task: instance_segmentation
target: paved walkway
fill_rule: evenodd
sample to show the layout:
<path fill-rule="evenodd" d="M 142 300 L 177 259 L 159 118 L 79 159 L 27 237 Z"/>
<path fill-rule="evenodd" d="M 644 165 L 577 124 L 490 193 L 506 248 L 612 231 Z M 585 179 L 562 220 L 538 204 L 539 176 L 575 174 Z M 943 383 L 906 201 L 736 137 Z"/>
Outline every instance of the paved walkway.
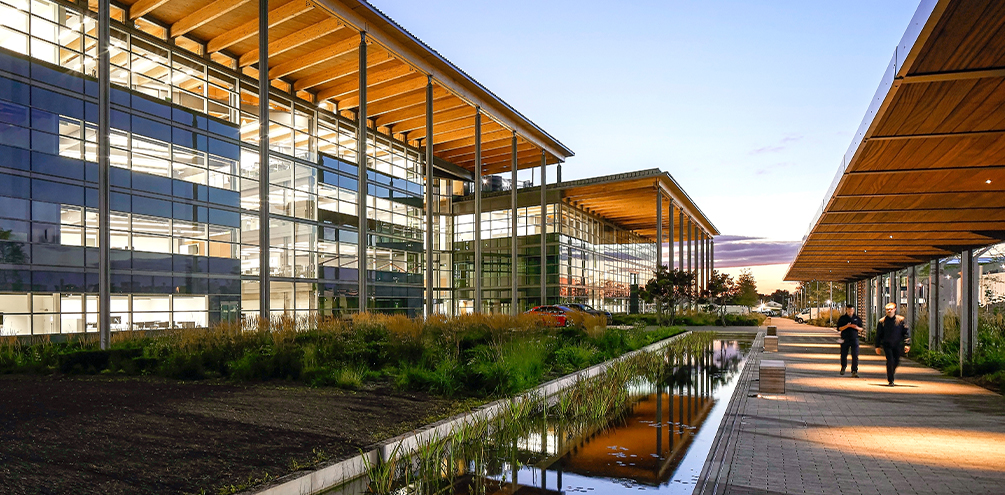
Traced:
<path fill-rule="evenodd" d="M 753 353 L 744 376 L 748 381 L 739 386 L 724 420 L 695 494 L 952 494 L 1005 494 L 1005 397 L 940 374 L 910 361 L 903 361 L 897 373 L 897 388 L 886 387 L 884 358 L 875 355 L 871 344 L 862 346 L 859 379 L 839 375 L 839 349 L 835 330 L 796 324 L 790 320 L 774 318 L 779 331 L 779 353 Z M 786 361 L 787 394 L 757 394 L 756 365 L 760 358 Z"/>

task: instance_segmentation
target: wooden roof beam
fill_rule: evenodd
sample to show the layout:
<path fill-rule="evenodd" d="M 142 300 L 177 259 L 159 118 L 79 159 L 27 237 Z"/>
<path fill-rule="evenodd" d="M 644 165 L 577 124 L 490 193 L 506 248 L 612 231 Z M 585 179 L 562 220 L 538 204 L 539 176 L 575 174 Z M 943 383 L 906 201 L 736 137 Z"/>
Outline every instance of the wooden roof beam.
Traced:
<path fill-rule="evenodd" d="M 401 94 L 425 88 L 428 79 L 423 75 L 416 73 L 409 73 L 409 77 L 404 77 L 387 81 L 374 85 L 368 84 L 367 94 L 368 106 L 384 99 L 394 97 Z M 354 108 L 359 106 L 359 97 L 358 93 L 348 96 L 339 101 L 339 106 L 343 108 Z"/>
<path fill-rule="evenodd" d="M 360 41 L 358 37 L 353 34 L 346 38 L 333 43 L 320 50 L 305 54 L 271 68 L 269 72 L 269 79 L 275 79 L 280 78 L 299 71 L 306 70 L 329 61 L 358 50 Z M 270 54 L 272 53 L 271 44 L 270 45 Z"/>
<path fill-rule="evenodd" d="M 269 43 L 269 56 L 272 57 L 293 49 L 301 45 L 334 33 L 346 27 L 340 19 L 331 17 Z M 238 63 L 239 67 L 246 67 L 254 64 L 259 61 L 259 50 L 256 48 L 240 56 Z"/>
<path fill-rule="evenodd" d="M 461 107 L 456 108 L 446 111 L 438 111 L 434 113 L 434 131 L 438 131 L 442 126 L 448 123 L 462 121 L 467 121 L 472 128 L 474 125 L 475 108 L 466 105 Z M 425 115 L 401 121 L 395 123 L 395 131 L 400 132 L 425 131 Z M 423 84 L 426 78 L 422 78 Z"/>
<path fill-rule="evenodd" d="M 358 61 L 350 60 L 304 76 L 294 81 L 294 89 L 298 91 L 311 89 L 333 81 L 344 80 L 344 86 L 353 85 L 353 92 L 358 91 L 358 80 L 357 76 L 359 67 Z M 411 67 L 401 63 L 386 52 L 375 50 L 368 50 L 367 63 L 367 80 L 368 86 L 395 77 L 400 77 L 414 71 Z M 323 101 L 321 96 L 325 91 L 318 91 L 319 101 Z M 325 93 L 326 99 L 333 99 Z"/>
<path fill-rule="evenodd" d="M 250 38 L 258 34 L 259 22 L 256 18 L 211 39 L 207 42 L 206 49 L 209 54 L 221 51 Z M 269 11 L 269 28 L 275 27 L 304 13 L 311 11 L 315 7 L 312 3 L 295 0 Z"/>
<path fill-rule="evenodd" d="M 398 122 L 420 117 L 425 117 L 425 108 L 422 104 L 384 114 L 375 119 L 383 126 L 394 125 Z M 451 94 L 441 98 L 434 99 L 434 118 L 437 111 L 446 111 L 467 106 L 467 103 Z M 415 139 L 424 136 L 424 128 L 409 136 L 410 139 Z"/>
<path fill-rule="evenodd" d="M 388 98 L 372 103 L 368 101 L 367 106 L 367 114 L 383 125 L 387 125 L 380 121 L 380 115 L 416 106 L 420 106 L 425 114 L 426 93 L 425 89 L 420 89 L 392 98 Z M 450 92 L 439 86 L 434 85 L 433 92 L 434 110 L 436 100 L 446 98 L 453 96 Z"/>
<path fill-rule="evenodd" d="M 129 19 L 134 20 L 151 12 L 168 2 L 170 0 L 140 0 L 129 7 Z"/>
<path fill-rule="evenodd" d="M 206 24 L 224 15 L 249 2 L 251 0 L 215 0 L 194 12 L 186 16 L 173 24 L 170 29 L 170 38 L 181 36 Z"/>

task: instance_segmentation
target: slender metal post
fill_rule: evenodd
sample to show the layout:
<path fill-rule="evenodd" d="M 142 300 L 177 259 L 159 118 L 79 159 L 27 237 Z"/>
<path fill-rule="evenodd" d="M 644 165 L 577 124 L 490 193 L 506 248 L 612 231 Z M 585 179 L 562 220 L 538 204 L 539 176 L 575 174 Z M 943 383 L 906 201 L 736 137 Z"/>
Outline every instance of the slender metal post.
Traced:
<path fill-rule="evenodd" d="M 517 195 L 518 185 L 518 175 L 517 136 L 515 131 L 513 131 L 511 143 L 511 254 L 511 315 L 516 316 L 519 312 L 518 281 L 518 237 L 517 233 L 518 225 Z"/>
<path fill-rule="evenodd" d="M 687 225 L 687 267 L 688 273 L 694 274 L 692 267 L 692 262 L 693 258 L 692 253 L 692 243 L 694 227 L 691 218 L 688 216 Z M 689 308 L 693 308 L 694 297 L 689 302 Z M 692 286 L 696 287 L 697 280 L 696 279 L 692 281 Z"/>
<path fill-rule="evenodd" d="M 110 345 L 110 229 L 109 177 L 110 171 L 110 60 L 109 50 L 111 17 L 110 16 L 110 0 L 99 0 L 98 13 L 98 131 L 97 135 L 99 184 L 98 197 L 99 221 L 99 283 L 98 292 L 99 344 L 101 349 L 108 349 Z"/>
<path fill-rule="evenodd" d="M 674 220 L 674 204 L 672 198 L 668 198 L 669 202 L 668 211 L 668 230 L 667 234 L 668 242 L 668 268 L 672 271 L 674 268 L 674 258 L 675 260 L 674 251 L 675 248 L 674 243 L 674 233 L 675 229 Z"/>
<path fill-rule="evenodd" d="M 685 223 L 684 221 L 685 217 L 683 209 L 681 207 L 679 210 L 678 245 L 678 266 L 680 270 L 685 270 L 685 250 L 684 241 Z"/>
<path fill-rule="evenodd" d="M 710 250 L 709 254 L 710 272 L 710 281 L 712 275 L 714 272 L 714 238 L 710 236 L 709 241 L 709 246 Z"/>
<path fill-rule="evenodd" d="M 663 252 L 662 248 L 663 238 L 663 207 L 662 203 L 663 195 L 657 184 L 656 191 L 656 265 L 655 269 L 658 271 L 663 264 Z"/>
<path fill-rule="evenodd" d="M 433 306 L 434 302 L 433 294 L 434 290 L 433 211 L 434 196 L 433 137 L 433 83 L 432 76 L 428 76 L 426 90 L 426 133 L 425 137 L 426 187 L 425 201 L 426 205 L 426 254 L 425 277 L 426 281 L 425 302 L 425 313 L 427 317 L 431 316 L 434 310 Z"/>
<path fill-rule="evenodd" d="M 907 297 L 908 301 L 906 317 L 913 340 L 915 332 L 916 316 L 916 299 L 916 266 L 910 266 L 908 270 Z"/>
<path fill-rule="evenodd" d="M 475 120 L 475 154 L 474 217 L 474 312 L 482 312 L 482 267 L 483 263 L 482 246 L 482 196 L 483 180 L 481 126 L 481 116 L 480 107 L 476 107 Z"/>
<path fill-rule="evenodd" d="M 540 305 L 547 305 L 547 193 L 546 154 L 542 149 L 541 156 L 541 183 L 540 190 L 541 194 L 540 215 L 540 273 Z"/>
<path fill-rule="evenodd" d="M 937 350 L 941 345 L 941 320 L 939 312 L 940 272 L 940 262 L 938 258 L 930 262 L 930 269 L 928 299 L 929 339 L 928 341 L 930 350 Z"/>
<path fill-rule="evenodd" d="M 259 0 L 259 60 L 258 64 L 259 124 L 259 193 L 260 197 L 259 212 L 259 226 L 260 274 L 259 281 L 260 299 L 259 318 L 263 324 L 270 321 L 271 299 L 270 294 L 271 277 L 270 254 L 271 237 L 270 232 L 270 210 L 269 195 L 270 191 L 269 126 L 270 121 L 268 63 L 269 59 L 268 46 L 268 0 Z"/>
<path fill-rule="evenodd" d="M 960 366 L 971 360 L 977 347 L 978 310 L 979 288 L 978 263 L 974 250 L 964 250 L 961 254 L 961 279 L 960 324 Z"/>
<path fill-rule="evenodd" d="M 367 263 L 368 231 L 367 211 L 368 177 L 368 159 L 367 144 L 368 136 L 367 113 L 367 47 L 366 32 L 362 31 L 360 35 L 358 75 L 359 79 L 359 94 L 357 130 L 358 148 L 357 152 L 358 164 L 358 188 L 357 195 L 358 203 L 357 207 L 358 221 L 358 254 L 359 272 L 358 276 L 359 312 L 366 312 L 368 304 L 368 276 Z"/>

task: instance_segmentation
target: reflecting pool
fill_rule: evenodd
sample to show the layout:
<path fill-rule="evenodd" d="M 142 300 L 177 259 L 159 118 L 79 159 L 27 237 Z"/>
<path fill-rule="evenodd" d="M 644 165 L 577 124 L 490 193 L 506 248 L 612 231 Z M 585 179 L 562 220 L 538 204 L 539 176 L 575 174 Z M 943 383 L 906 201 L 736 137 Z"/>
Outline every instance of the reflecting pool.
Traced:
<path fill-rule="evenodd" d="M 510 413 L 511 420 L 502 419 L 462 431 L 454 439 L 424 446 L 412 459 L 370 470 L 373 480 L 362 479 L 344 486 L 331 493 L 379 493 L 414 494 L 577 493 L 612 494 L 643 490 L 677 494 L 692 492 L 744 364 L 753 337 L 718 334 L 713 338 L 697 339 L 630 367 L 632 375 L 620 382 L 613 378 L 586 392 L 580 391 L 580 400 L 602 402 L 613 396 L 623 397 L 617 409 L 591 420 L 588 414 L 572 414 L 573 407 L 561 401 L 530 411 Z"/>

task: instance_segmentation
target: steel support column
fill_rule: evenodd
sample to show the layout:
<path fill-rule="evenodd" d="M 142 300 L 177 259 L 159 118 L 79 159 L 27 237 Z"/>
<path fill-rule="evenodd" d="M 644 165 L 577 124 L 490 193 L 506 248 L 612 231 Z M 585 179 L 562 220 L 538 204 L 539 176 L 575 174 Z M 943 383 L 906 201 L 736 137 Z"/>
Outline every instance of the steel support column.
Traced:
<path fill-rule="evenodd" d="M 367 53 L 366 32 L 360 32 L 358 76 L 359 80 L 359 98 L 357 120 L 358 127 L 357 131 L 358 185 L 357 197 L 358 231 L 358 272 L 359 312 L 367 311 L 368 291 L 367 251 L 368 243 L 367 198 L 368 191 L 367 178 L 368 164 L 367 141 L 368 136 L 367 113 Z"/>
<path fill-rule="evenodd" d="M 663 251 L 662 247 L 663 237 L 663 195 L 657 184 L 655 191 L 656 193 L 656 247 L 656 265 L 655 269 L 658 270 L 663 266 Z"/>
<path fill-rule="evenodd" d="M 680 270 L 685 270 L 685 248 L 684 243 L 685 223 L 684 221 L 685 217 L 683 209 L 679 209 L 678 254 L 679 259 L 678 264 Z"/>
<path fill-rule="evenodd" d="M 110 345 L 110 209 L 109 196 L 110 154 L 110 60 L 109 46 L 110 42 L 110 0 L 98 0 L 98 133 L 97 137 L 98 151 L 97 155 L 99 180 L 98 199 L 99 254 L 98 267 L 98 288 L 99 292 L 98 307 L 99 345 L 101 349 L 108 349 Z"/>
<path fill-rule="evenodd" d="M 269 55 L 268 46 L 269 39 L 268 0 L 259 0 L 259 60 L 258 65 L 259 125 L 259 194 L 260 198 L 259 211 L 259 223 L 260 277 L 259 282 L 260 300 L 259 317 L 263 323 L 271 320 L 271 274 L 270 251 L 271 242 L 269 193 L 270 193 L 269 125 L 270 121 L 269 93 L 270 83 L 268 76 Z"/>
<path fill-rule="evenodd" d="M 546 170 L 547 164 L 545 150 L 541 151 L 541 170 L 540 203 L 540 288 L 541 292 L 540 299 L 540 305 L 547 305 L 547 187 L 547 177 Z"/>
<path fill-rule="evenodd" d="M 674 268 L 675 251 L 674 236 L 675 227 L 674 222 L 674 203 L 672 198 L 668 198 L 669 202 L 668 209 L 668 231 L 666 236 L 668 240 L 668 261 L 667 265 L 671 272 Z"/>
<path fill-rule="evenodd" d="M 928 341 L 930 350 L 938 350 L 941 346 L 941 319 L 939 311 L 940 273 L 940 261 L 936 259 L 930 262 L 929 287 L 927 300 L 929 329 L 929 336 Z"/>
<path fill-rule="evenodd" d="M 709 242 L 709 252 L 710 274 L 710 280 L 711 282 L 711 277 L 714 273 L 715 269 L 714 268 L 714 238 L 710 235 Z"/>
<path fill-rule="evenodd" d="M 519 314 L 518 281 L 518 237 L 517 233 L 518 223 L 517 212 L 518 214 L 518 175 L 517 136 L 515 130 L 512 135 L 511 146 L 511 225 L 510 234 L 511 232 L 511 314 L 515 316 Z"/>
<path fill-rule="evenodd" d="M 687 271 L 693 276 L 692 285 L 692 291 L 695 291 L 697 280 L 694 274 L 692 263 L 693 259 L 692 242 L 694 231 L 694 226 L 690 217 L 688 217 L 687 225 Z M 694 296 L 689 303 L 689 308 L 693 310 L 694 304 Z"/>
<path fill-rule="evenodd" d="M 427 77 L 425 114 L 425 154 L 426 174 L 425 183 L 426 187 L 425 196 L 426 235 L 425 264 L 425 314 L 427 318 L 433 314 L 434 297 L 434 256 L 433 243 L 434 239 L 433 230 L 434 179 L 433 132 L 433 81 L 431 75 Z"/>
<path fill-rule="evenodd" d="M 475 120 L 475 171 L 474 194 L 474 291 L 474 306 L 473 311 L 479 313 L 483 311 L 482 302 L 482 268 L 483 264 L 482 243 L 482 200 L 483 178 L 481 128 L 481 116 L 480 107 L 476 107 Z"/>
<path fill-rule="evenodd" d="M 875 280 L 875 297 L 874 320 L 870 333 L 875 330 L 875 325 L 878 324 L 879 319 L 884 313 L 884 283 L 884 275 L 878 275 Z"/>
<path fill-rule="evenodd" d="M 972 359 L 977 346 L 978 311 L 979 293 L 979 279 L 977 258 L 973 250 L 966 250 L 961 253 L 961 283 L 960 314 L 960 362 L 961 366 Z"/>
<path fill-rule="evenodd" d="M 906 318 L 911 334 L 913 340 L 915 333 L 915 326 L 917 317 L 916 290 L 916 266 L 912 266 L 908 268 L 907 277 L 908 277 L 907 288 L 907 305 Z"/>

